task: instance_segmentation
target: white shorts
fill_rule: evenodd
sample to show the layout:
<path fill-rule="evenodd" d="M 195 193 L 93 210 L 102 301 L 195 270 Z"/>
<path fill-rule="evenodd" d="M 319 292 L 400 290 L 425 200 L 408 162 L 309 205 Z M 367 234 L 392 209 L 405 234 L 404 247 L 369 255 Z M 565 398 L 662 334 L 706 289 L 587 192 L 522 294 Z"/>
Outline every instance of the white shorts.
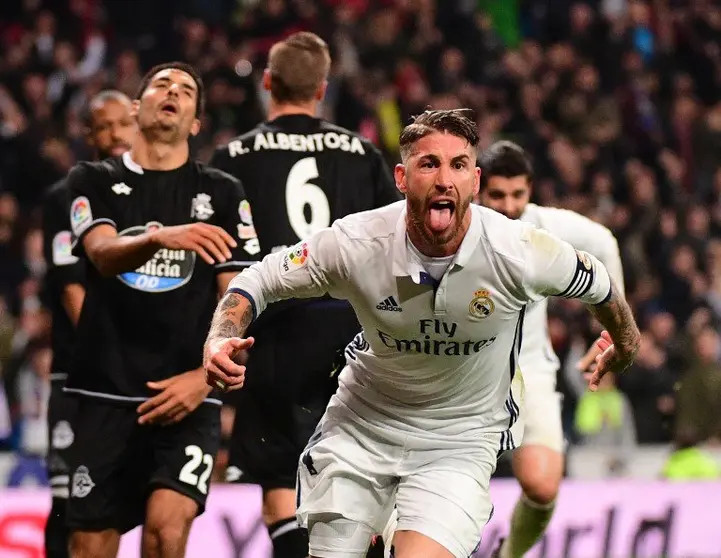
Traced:
<path fill-rule="evenodd" d="M 537 445 L 546 447 L 560 453 L 564 452 L 565 444 L 561 416 L 562 395 L 555 390 L 555 379 L 547 378 L 535 378 L 527 372 L 524 376 L 525 391 L 521 406 L 521 414 L 523 421 L 516 424 L 511 430 L 515 440 L 522 440 L 522 446 Z M 524 427 L 522 433 L 517 430 Z"/>
<path fill-rule="evenodd" d="M 489 481 L 494 470 L 501 441 L 501 433 L 481 434 L 477 443 L 452 448 L 447 439 L 439 443 L 371 422 L 356 414 L 334 397 L 300 461 L 298 476 L 298 518 L 301 525 L 309 529 L 310 555 L 320 558 L 364 558 L 371 536 L 383 530 L 395 503 L 398 513 L 398 529 L 416 531 L 436 541 L 458 558 L 468 558 L 479 544 L 482 530 L 493 512 L 489 492 Z"/>

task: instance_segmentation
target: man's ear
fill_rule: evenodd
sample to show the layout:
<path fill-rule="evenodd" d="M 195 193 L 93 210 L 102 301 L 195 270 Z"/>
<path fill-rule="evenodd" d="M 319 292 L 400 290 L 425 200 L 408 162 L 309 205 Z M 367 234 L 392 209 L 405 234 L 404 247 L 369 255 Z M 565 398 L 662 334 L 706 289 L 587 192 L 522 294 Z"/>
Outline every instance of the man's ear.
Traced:
<path fill-rule="evenodd" d="M 396 186 L 401 193 L 406 194 L 407 190 L 406 173 L 406 166 L 400 163 L 395 166 L 394 171 L 394 175 Z"/>

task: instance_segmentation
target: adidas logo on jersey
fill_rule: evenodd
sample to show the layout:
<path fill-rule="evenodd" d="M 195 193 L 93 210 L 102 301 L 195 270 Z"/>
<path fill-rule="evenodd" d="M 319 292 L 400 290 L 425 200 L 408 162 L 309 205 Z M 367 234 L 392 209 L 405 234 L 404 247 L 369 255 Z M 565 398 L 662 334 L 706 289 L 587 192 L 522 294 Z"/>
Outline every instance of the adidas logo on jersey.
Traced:
<path fill-rule="evenodd" d="M 389 297 L 380 302 L 376 305 L 376 309 L 384 311 L 402 312 L 402 308 L 398 304 L 393 296 L 389 296 Z"/>

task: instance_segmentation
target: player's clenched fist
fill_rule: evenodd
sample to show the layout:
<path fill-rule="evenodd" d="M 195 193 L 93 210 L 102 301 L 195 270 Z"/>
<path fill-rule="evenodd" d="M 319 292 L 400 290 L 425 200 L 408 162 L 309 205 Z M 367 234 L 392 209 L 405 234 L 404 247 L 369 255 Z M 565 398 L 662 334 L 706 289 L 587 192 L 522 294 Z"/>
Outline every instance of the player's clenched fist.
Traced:
<path fill-rule="evenodd" d="M 220 227 L 204 223 L 192 223 L 184 225 L 161 227 L 152 233 L 152 240 L 163 247 L 171 249 L 182 249 L 194 251 L 210 265 L 226 262 L 232 258 L 230 248 L 236 248 L 237 244 L 230 234 Z"/>
<path fill-rule="evenodd" d="M 204 357 L 204 367 L 206 371 L 206 381 L 209 386 L 225 391 L 231 391 L 243 387 L 246 367 L 235 362 L 242 351 L 251 348 L 255 340 L 251 337 L 245 339 L 237 337 L 210 340 L 206 347 Z"/>
<path fill-rule="evenodd" d="M 589 388 L 592 392 L 597 390 L 604 375 L 609 372 L 620 373 L 624 371 L 633 363 L 639 344 L 635 343 L 628 349 L 624 351 L 617 347 L 610 335 L 609 332 L 604 330 L 601 335 L 596 344 L 600 352 L 595 358 L 595 367 L 590 377 L 589 384 Z"/>

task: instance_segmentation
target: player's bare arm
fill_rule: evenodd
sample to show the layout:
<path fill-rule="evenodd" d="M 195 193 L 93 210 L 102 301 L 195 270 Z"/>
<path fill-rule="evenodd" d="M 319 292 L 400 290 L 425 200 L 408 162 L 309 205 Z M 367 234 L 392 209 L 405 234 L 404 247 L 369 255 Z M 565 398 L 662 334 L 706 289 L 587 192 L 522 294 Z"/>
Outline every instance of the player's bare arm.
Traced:
<path fill-rule="evenodd" d="M 62 304 L 68 316 L 74 325 L 77 325 L 80 315 L 85 297 L 85 288 L 80 284 L 76 283 L 72 283 L 64 286 L 62 293 Z"/>
<path fill-rule="evenodd" d="M 605 350 L 596 358 L 597 366 L 590 380 L 590 389 L 595 390 L 603 376 L 608 372 L 620 373 L 627 369 L 633 362 L 639 349 L 641 336 L 630 307 L 625 299 L 612 281 L 612 292 L 609 300 L 596 305 L 589 306 L 591 312 L 605 328 L 607 333 L 599 342 L 599 347 Z M 600 343 L 605 339 L 607 343 Z M 612 342 L 609 347 L 608 341 Z"/>
<path fill-rule="evenodd" d="M 243 335 L 252 321 L 252 309 L 246 298 L 236 293 L 228 293 L 223 297 L 213 320 L 209 336 L 209 341 L 218 338 L 239 337 Z M 216 317 L 220 322 L 216 326 Z"/>
<path fill-rule="evenodd" d="M 245 367 L 239 363 L 243 351 L 250 348 L 255 341 L 252 337 L 244 338 L 248 328 L 257 315 L 261 313 L 269 303 L 292 298 L 314 298 L 328 293 L 333 284 L 335 298 L 342 298 L 346 295 L 338 284 L 342 281 L 346 281 L 348 276 L 336 229 L 323 229 L 298 245 L 266 256 L 263 260 L 247 268 L 233 279 L 228 290 L 219 303 L 214 314 L 204 348 L 204 365 L 209 386 L 224 390 L 234 390 L 243 387 Z"/>
<path fill-rule="evenodd" d="M 235 362 L 240 352 L 252 346 L 253 338 L 246 339 L 242 338 L 253 319 L 253 312 L 251 304 L 247 298 L 239 294 L 231 292 L 226 294 L 219 303 L 212 321 L 204 352 L 204 367 L 206 371 L 208 385 L 222 389 L 232 390 L 241 388 L 244 381 L 245 367 Z"/>
<path fill-rule="evenodd" d="M 237 243 L 223 228 L 203 223 L 193 223 L 180 226 L 164 227 L 136 236 L 119 236 L 113 226 L 101 224 L 95 227 L 83 237 L 83 244 L 88 257 L 103 276 L 111 277 L 120 273 L 136 269 L 144 264 L 161 248 L 193 250 L 210 265 L 226 262 L 232 257 L 229 247 L 236 247 Z"/>

